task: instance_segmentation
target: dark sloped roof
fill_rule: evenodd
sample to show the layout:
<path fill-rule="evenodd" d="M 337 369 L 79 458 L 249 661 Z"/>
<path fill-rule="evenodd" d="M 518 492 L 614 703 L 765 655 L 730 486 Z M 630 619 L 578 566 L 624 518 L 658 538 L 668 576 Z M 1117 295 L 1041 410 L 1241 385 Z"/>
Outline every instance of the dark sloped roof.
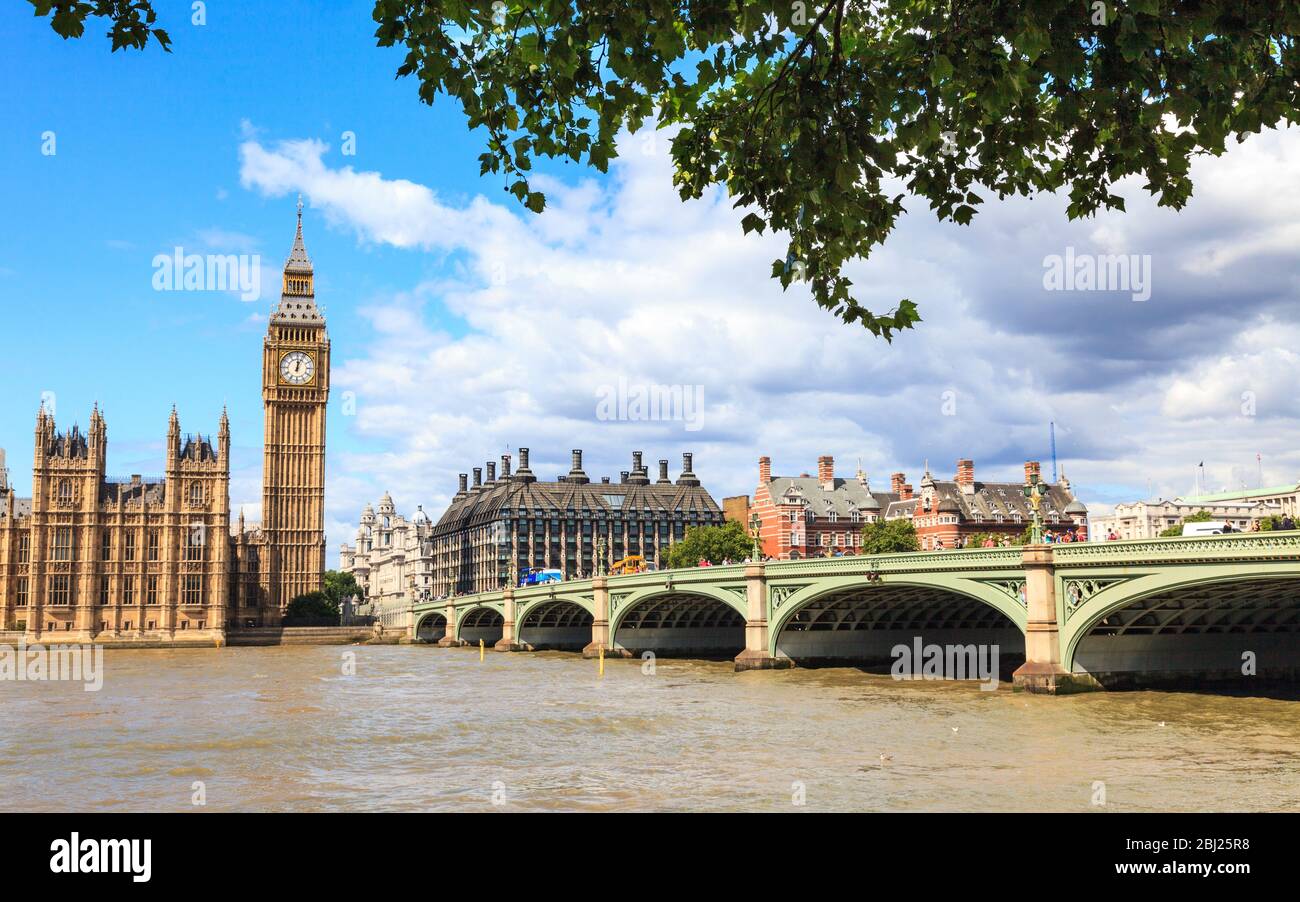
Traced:
<path fill-rule="evenodd" d="M 815 516 L 823 517 L 833 512 L 840 516 L 849 516 L 854 510 L 863 511 L 881 510 L 899 498 L 896 493 L 868 491 L 867 487 L 858 479 L 834 479 L 832 490 L 823 489 L 819 479 L 812 477 L 773 477 L 767 486 L 775 504 L 780 504 L 788 497 L 800 497 L 810 505 Z"/>
<path fill-rule="evenodd" d="M 596 515 L 616 516 L 626 512 L 687 515 L 691 513 L 708 518 L 721 518 L 721 509 L 704 488 L 694 485 L 523 481 L 511 478 L 486 484 L 480 488 L 455 497 L 434 528 L 434 536 L 443 535 L 461 528 L 493 522 L 503 516 L 503 512 L 524 510 L 528 516 Z"/>
<path fill-rule="evenodd" d="M 945 511 L 957 510 L 963 519 L 977 521 L 990 521 L 999 518 L 1007 519 L 1016 516 L 1027 522 L 1032 517 L 1032 510 L 1023 492 L 1023 485 L 1016 483 L 990 483 L 975 481 L 973 493 L 966 494 L 958 483 L 949 481 L 934 481 L 930 483 L 923 482 L 917 496 L 922 498 L 928 485 L 933 484 L 934 497 L 933 508 Z M 1067 510 L 1075 500 L 1073 494 L 1062 484 L 1046 486 L 1041 508 L 1042 515 L 1049 518 L 1077 512 L 1077 510 Z"/>

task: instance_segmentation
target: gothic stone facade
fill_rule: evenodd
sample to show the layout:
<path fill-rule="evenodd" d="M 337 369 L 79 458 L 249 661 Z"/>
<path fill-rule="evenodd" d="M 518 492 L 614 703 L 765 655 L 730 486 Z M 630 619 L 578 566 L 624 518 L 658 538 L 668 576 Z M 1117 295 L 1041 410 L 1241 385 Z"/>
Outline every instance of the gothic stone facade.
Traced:
<path fill-rule="evenodd" d="M 285 269 L 283 291 L 264 343 L 265 446 L 262 526 L 246 530 L 242 514 L 232 535 L 229 494 L 230 427 L 224 410 L 215 442 L 199 435 L 183 439 L 175 409 L 168 427 L 164 476 L 115 479 L 107 477 L 107 426 L 97 406 L 86 430 L 57 431 L 54 417 L 42 407 L 37 417 L 31 498 L 19 498 L 4 472 L 0 477 L 0 632 L 24 631 L 29 641 L 94 641 L 121 644 L 224 644 L 226 628 L 278 625 L 284 606 L 297 594 L 321 588 L 324 566 L 324 428 L 329 376 L 329 345 L 322 316 L 315 306 L 311 263 L 303 246 L 300 203 L 296 239 Z"/>
<path fill-rule="evenodd" d="M 446 512 L 434 527 L 434 597 L 491 590 L 516 583 L 520 571 L 533 567 L 559 569 L 567 580 L 589 576 L 598 570 L 598 553 L 603 539 L 607 563 L 637 554 L 658 566 L 666 566 L 669 550 L 693 526 L 723 524 L 722 511 L 693 472 L 693 454 L 683 454 L 683 469 L 675 483 L 668 475 L 668 460 L 660 460 L 658 479 L 652 482 L 639 451 L 633 454 L 632 469 L 622 473 L 618 484 L 605 477 L 593 483 L 583 471 L 581 450 L 573 450 L 570 472 L 553 482 L 539 482 L 529 467 L 529 449 L 520 447 L 520 468 L 512 474 L 510 455 L 503 455 L 498 478 L 495 462 L 488 462 L 486 483 L 481 468 L 474 468 L 472 486 L 466 474 L 459 475 L 459 488 Z"/>
<path fill-rule="evenodd" d="M 30 641 L 65 638 L 79 640 L 100 636 L 142 640 L 177 639 L 209 644 L 223 636 L 232 561 L 229 534 L 229 425 L 223 412 L 216 442 L 201 436 L 182 438 L 175 410 L 168 426 L 164 477 L 117 480 L 106 478 L 107 426 L 97 407 L 84 434 L 77 426 L 61 433 L 43 407 L 37 416 L 32 498 L 21 498 L 6 484 L 0 510 L 0 630 L 26 632 Z"/>

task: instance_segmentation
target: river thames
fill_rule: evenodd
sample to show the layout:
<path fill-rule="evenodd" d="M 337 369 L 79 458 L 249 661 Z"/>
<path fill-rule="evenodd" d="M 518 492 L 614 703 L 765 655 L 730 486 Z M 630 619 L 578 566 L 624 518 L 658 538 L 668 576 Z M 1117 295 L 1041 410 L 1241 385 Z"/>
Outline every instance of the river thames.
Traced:
<path fill-rule="evenodd" d="M 660 659 L 650 674 L 640 661 L 609 660 L 602 678 L 595 662 L 565 653 L 507 654 L 416 646 L 320 646 L 169 651 L 108 650 L 103 690 L 87 693 L 79 683 L 0 683 L 0 809 L 11 811 L 646 811 L 1252 811 L 1300 809 L 1300 701 L 1183 693 L 1130 692 L 1051 697 L 979 689 L 976 683 L 902 682 L 849 668 L 734 672 L 730 663 Z"/>

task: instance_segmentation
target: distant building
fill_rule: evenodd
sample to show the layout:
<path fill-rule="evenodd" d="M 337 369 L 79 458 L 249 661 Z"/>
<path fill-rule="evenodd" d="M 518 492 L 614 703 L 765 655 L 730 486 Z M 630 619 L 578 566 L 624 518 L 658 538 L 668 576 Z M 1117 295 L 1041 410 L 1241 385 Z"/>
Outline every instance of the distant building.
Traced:
<path fill-rule="evenodd" d="M 1094 537 L 1103 539 L 1114 533 L 1119 539 L 1144 539 L 1158 537 L 1165 529 L 1182 524 L 1186 518 L 1203 510 L 1210 513 L 1212 520 L 1230 522 L 1237 530 L 1248 531 L 1255 522 L 1267 517 L 1284 515 L 1281 503 L 1271 505 L 1263 501 L 1205 501 L 1179 498 L 1171 500 L 1160 499 L 1115 505 L 1111 514 L 1095 519 Z"/>
<path fill-rule="evenodd" d="M 1300 516 L 1300 483 L 1290 483 L 1282 485 L 1264 488 L 1234 490 L 1175 499 L 1181 503 L 1198 504 L 1217 503 L 1262 504 L 1270 508 L 1271 515 L 1289 516 L 1295 519 Z"/>
<path fill-rule="evenodd" d="M 631 470 L 623 471 L 617 484 L 606 477 L 593 483 L 583 471 L 581 450 L 573 450 L 571 471 L 552 482 L 538 481 L 529 466 L 529 450 L 521 447 L 519 470 L 512 474 L 510 455 L 502 455 L 500 478 L 494 461 L 486 464 L 487 481 L 483 480 L 483 468 L 474 468 L 472 486 L 466 474 L 459 474 L 459 487 L 448 508 L 432 530 L 435 556 L 433 586 L 435 596 L 485 591 L 516 583 L 521 571 L 533 567 L 560 569 L 567 580 L 594 575 L 602 539 L 607 563 L 635 554 L 660 567 L 667 566 L 669 549 L 693 526 L 721 525 L 724 514 L 693 472 L 693 454 L 683 453 L 683 469 L 675 483 L 669 477 L 667 460 L 660 460 L 658 478 L 652 482 L 639 451 L 633 453 Z"/>
<path fill-rule="evenodd" d="M 1040 462 L 1028 460 L 1024 465 L 1024 481 L 1005 483 L 976 481 L 973 459 L 962 459 L 957 462 L 956 477 L 951 481 L 935 480 L 927 469 L 921 481 L 911 516 L 923 550 L 962 548 L 973 534 L 988 533 L 1013 539 L 1020 537 L 1032 520 L 1032 509 L 1024 494 L 1024 486 L 1034 476 L 1041 476 Z M 1073 532 L 1077 539 L 1086 541 L 1088 528 L 1087 507 L 1074 496 L 1069 482 L 1063 473 L 1056 485 L 1047 485 L 1041 503 L 1040 512 L 1045 532 L 1060 536 Z"/>
<path fill-rule="evenodd" d="M 749 521 L 751 508 L 749 495 L 736 496 L 724 497 L 722 505 L 724 520 L 728 522 L 737 522 L 743 525 L 748 532 L 749 528 Z"/>
<path fill-rule="evenodd" d="M 884 517 L 886 508 L 900 498 L 897 493 L 873 492 L 865 474 L 859 471 L 853 479 L 835 478 L 833 457 L 826 455 L 818 458 L 818 473 L 815 478 L 806 473 L 793 477 L 772 476 L 770 457 L 759 458 L 759 481 L 754 493 L 752 509 L 760 518 L 760 538 L 763 555 L 779 559 L 802 559 L 836 553 L 855 553 L 861 548 L 861 532 L 864 525 Z"/>
<path fill-rule="evenodd" d="M 358 613 L 375 615 L 385 628 L 404 629 L 408 627 L 412 602 L 433 599 L 433 559 L 432 522 L 420 506 L 409 521 L 397 512 L 392 497 L 386 492 L 378 504 L 378 510 L 367 504 L 361 515 L 355 545 L 344 544 L 340 550 L 340 571 L 353 575 L 364 594 Z"/>
<path fill-rule="evenodd" d="M 874 521 L 907 518 L 913 522 L 922 550 L 961 548 L 972 535 L 986 533 L 1018 538 L 1033 518 L 1021 484 L 976 482 L 973 460 L 958 460 L 956 477 L 951 481 L 936 480 L 927 470 L 916 493 L 903 472 L 892 473 L 889 492 L 873 491 L 865 474 L 859 470 L 852 480 L 835 477 L 833 456 L 818 457 L 818 476 L 772 477 L 770 457 L 759 459 L 759 482 L 752 507 L 762 522 L 760 531 L 764 555 L 781 559 L 816 557 L 860 552 L 862 527 Z M 1087 509 L 1072 493 L 1069 482 L 1064 478 L 1056 485 L 1047 487 L 1041 509 L 1045 530 L 1062 535 L 1072 530 L 1079 539 L 1087 538 Z M 1025 463 L 1026 480 L 1040 472 L 1038 461 Z"/>

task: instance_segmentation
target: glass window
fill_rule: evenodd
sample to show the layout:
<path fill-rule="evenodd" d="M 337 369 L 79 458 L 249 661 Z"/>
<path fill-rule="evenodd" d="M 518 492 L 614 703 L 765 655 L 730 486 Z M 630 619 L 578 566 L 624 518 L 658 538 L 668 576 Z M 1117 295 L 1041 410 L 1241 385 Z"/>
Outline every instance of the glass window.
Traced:
<path fill-rule="evenodd" d="M 73 528 L 68 527 L 60 527 L 55 530 L 52 558 L 55 561 L 72 561 Z"/>
<path fill-rule="evenodd" d="M 66 606 L 71 605 L 70 577 L 65 575 L 58 575 L 50 577 L 50 588 L 49 605 L 54 606 Z"/>

